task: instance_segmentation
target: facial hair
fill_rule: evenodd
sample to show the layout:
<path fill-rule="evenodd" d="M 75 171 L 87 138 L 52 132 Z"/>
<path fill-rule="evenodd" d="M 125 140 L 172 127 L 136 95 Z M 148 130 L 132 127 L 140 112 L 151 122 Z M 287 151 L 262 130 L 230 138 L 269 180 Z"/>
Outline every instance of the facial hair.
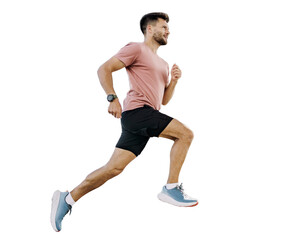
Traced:
<path fill-rule="evenodd" d="M 159 32 L 155 32 L 157 33 L 154 33 L 153 38 L 158 44 L 162 45 L 166 45 L 167 44 L 167 40 L 164 39 L 162 35 L 163 34 Z"/>

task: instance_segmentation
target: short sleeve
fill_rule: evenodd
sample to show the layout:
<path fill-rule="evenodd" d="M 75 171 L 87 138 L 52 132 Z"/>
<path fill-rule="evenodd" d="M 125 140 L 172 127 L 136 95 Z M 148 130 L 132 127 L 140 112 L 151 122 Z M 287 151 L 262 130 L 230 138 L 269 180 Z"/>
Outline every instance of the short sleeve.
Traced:
<path fill-rule="evenodd" d="M 118 58 L 118 59 L 124 63 L 126 67 L 127 67 L 134 63 L 134 62 L 137 58 L 139 55 L 141 51 L 140 45 L 137 43 L 130 43 L 128 44 L 122 48 L 120 50 L 114 57 Z"/>

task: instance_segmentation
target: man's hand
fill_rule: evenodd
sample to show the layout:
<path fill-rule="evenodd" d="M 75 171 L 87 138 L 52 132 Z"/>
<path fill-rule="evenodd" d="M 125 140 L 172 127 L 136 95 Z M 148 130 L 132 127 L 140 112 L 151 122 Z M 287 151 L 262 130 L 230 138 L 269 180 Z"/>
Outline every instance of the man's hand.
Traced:
<path fill-rule="evenodd" d="M 179 81 L 177 80 L 181 77 L 181 73 L 182 74 L 180 69 L 175 63 L 172 67 L 171 72 L 171 81 Z"/>
<path fill-rule="evenodd" d="M 121 118 L 122 110 L 120 102 L 119 101 L 117 97 L 113 102 L 110 102 L 108 110 L 109 113 L 113 115 L 113 116 L 117 118 Z"/>

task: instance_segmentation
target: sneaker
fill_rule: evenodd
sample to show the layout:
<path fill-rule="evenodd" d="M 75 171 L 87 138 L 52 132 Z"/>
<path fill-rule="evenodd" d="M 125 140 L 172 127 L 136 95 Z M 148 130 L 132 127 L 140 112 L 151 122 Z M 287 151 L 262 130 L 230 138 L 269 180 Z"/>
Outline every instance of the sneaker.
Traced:
<path fill-rule="evenodd" d="M 162 192 L 158 194 L 158 199 L 164 202 L 180 207 L 192 207 L 197 205 L 198 203 L 199 202 L 195 199 L 190 197 L 186 194 L 184 193 L 183 184 L 179 185 L 174 188 L 171 189 L 167 189 L 166 186 L 163 187 Z"/>
<path fill-rule="evenodd" d="M 61 192 L 57 190 L 58 191 L 55 191 L 52 198 L 51 213 L 51 224 L 53 228 L 56 232 L 59 232 L 61 229 L 61 224 L 64 217 L 69 211 L 71 212 L 72 206 L 66 203 L 65 199 L 69 192 Z"/>

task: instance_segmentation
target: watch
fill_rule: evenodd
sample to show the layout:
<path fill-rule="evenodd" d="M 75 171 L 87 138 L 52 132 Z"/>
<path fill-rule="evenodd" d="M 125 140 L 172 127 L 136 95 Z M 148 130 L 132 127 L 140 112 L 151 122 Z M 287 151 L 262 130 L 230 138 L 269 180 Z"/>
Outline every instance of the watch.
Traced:
<path fill-rule="evenodd" d="M 117 96 L 118 95 L 113 94 L 109 94 L 107 97 L 107 99 L 109 102 L 113 102 L 115 98 L 116 100 Z"/>

